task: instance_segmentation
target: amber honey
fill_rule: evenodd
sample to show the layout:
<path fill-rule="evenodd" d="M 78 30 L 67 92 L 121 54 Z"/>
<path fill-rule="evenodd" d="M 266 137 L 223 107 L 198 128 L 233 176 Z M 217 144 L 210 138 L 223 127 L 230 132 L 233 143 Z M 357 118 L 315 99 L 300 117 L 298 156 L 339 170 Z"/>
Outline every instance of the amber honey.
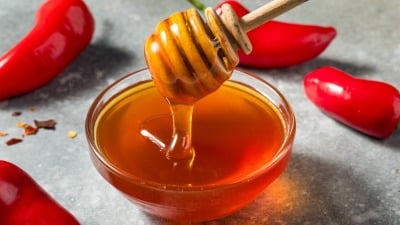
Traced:
<path fill-rule="evenodd" d="M 284 171 L 290 158 L 295 132 L 295 118 L 290 106 L 284 97 L 276 88 L 256 77 L 244 72 L 235 70 L 230 80 L 226 81 L 218 90 L 196 102 L 191 120 L 191 142 L 195 153 L 192 163 L 188 166 L 175 157 L 168 157 L 164 150 L 166 146 L 173 142 L 173 122 L 169 105 L 156 89 L 150 75 L 149 70 L 144 69 L 127 75 L 114 83 L 101 92 L 90 107 L 86 121 L 86 134 L 90 149 L 90 155 L 95 167 L 103 177 L 126 197 L 146 212 L 169 220 L 194 222 L 210 220 L 228 215 L 247 205 Z"/>
<path fill-rule="evenodd" d="M 97 144 L 107 160 L 120 170 L 146 182 L 153 182 L 168 185 L 201 186 L 228 183 L 233 183 L 256 171 L 272 159 L 282 144 L 284 136 L 284 127 L 282 119 L 275 106 L 253 90 L 229 81 L 220 87 L 216 92 L 197 102 L 194 108 L 192 122 L 192 143 L 195 150 L 195 157 L 191 168 L 184 168 L 178 167 L 161 152 L 159 147 L 143 135 L 143 131 L 150 133 L 158 138 L 163 143 L 168 144 L 172 134 L 172 120 L 168 104 L 155 88 L 153 82 L 149 81 L 129 88 L 114 97 L 106 104 L 98 118 L 95 130 L 95 135 Z"/>

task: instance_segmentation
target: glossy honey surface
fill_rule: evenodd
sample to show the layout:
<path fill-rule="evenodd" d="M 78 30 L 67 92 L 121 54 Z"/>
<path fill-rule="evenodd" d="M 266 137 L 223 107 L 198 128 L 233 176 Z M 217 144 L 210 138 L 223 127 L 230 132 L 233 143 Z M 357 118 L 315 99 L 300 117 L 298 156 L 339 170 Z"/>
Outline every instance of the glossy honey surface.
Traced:
<path fill-rule="evenodd" d="M 113 98 L 105 107 L 97 122 L 96 129 L 96 139 L 99 147 L 107 160 L 116 167 L 144 181 L 170 185 L 199 186 L 235 182 L 255 171 L 270 161 L 282 144 L 284 133 L 282 121 L 274 106 L 266 100 L 259 97 L 254 91 L 246 90 L 232 82 L 228 82 L 214 93 L 200 101 L 195 105 L 192 124 L 193 132 L 192 142 L 196 153 L 192 168 L 178 168 L 160 152 L 159 147 L 144 137 L 142 131 L 149 132 L 166 144 L 170 141 L 172 130 L 172 122 L 167 102 L 156 90 L 152 82 L 148 82 L 127 90 Z"/>

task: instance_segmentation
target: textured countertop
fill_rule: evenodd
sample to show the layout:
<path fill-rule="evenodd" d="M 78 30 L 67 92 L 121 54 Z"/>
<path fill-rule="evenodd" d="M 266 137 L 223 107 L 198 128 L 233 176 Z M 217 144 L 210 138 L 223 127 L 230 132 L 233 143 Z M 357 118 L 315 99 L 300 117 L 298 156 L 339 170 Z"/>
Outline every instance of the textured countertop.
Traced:
<path fill-rule="evenodd" d="M 211 225 L 224 224 L 256 225 L 265 224 L 330 224 L 359 224 L 400 225 L 400 130 L 396 131 L 389 139 L 375 140 L 336 122 L 322 113 L 307 99 L 303 91 L 302 80 L 306 73 L 320 66 L 327 65 L 335 66 L 361 77 L 386 81 L 400 89 L 400 0 L 370 0 L 358 1 L 336 0 L 312 0 L 278 18 L 284 21 L 334 26 L 339 34 L 326 51 L 317 58 L 304 64 L 284 69 L 251 70 L 280 89 L 292 104 L 297 118 L 297 133 L 291 161 L 285 173 L 256 199 L 252 204 L 235 214 L 219 220 L 202 223 Z M 76 216 L 82 225 L 93 225 L 172 224 L 144 213 L 125 199 L 102 178 L 93 167 L 89 157 L 84 131 L 84 120 L 89 107 L 96 95 L 109 84 L 129 72 L 145 67 L 143 55 L 143 42 L 159 21 L 175 11 L 192 7 L 183 0 L 166 1 L 154 0 L 86 0 L 96 20 L 95 35 L 89 47 L 62 73 L 48 85 L 28 95 L 0 102 L 0 130 L 10 134 L 6 137 L 0 137 L 0 158 L 15 163 L 26 171 L 60 203 Z M 42 0 L 0 0 L 0 52 L 4 53 L 22 38 L 32 26 L 35 12 Z M 12 146 L 5 145 L 7 138 L 20 137 L 22 130 L 15 125 L 19 122 L 33 123 L 34 119 L 40 120 L 53 119 L 57 121 L 56 130 L 41 130 L 37 135 L 25 137 L 23 142 Z M 258 0 L 241 1 L 250 9 L 254 9 L 267 1 Z M 73 129 L 79 135 L 72 139 L 66 134 Z M 16 110 L 23 113 L 17 117 L 11 116 Z M 215 5 L 217 1 L 208 0 L 206 4 Z"/>

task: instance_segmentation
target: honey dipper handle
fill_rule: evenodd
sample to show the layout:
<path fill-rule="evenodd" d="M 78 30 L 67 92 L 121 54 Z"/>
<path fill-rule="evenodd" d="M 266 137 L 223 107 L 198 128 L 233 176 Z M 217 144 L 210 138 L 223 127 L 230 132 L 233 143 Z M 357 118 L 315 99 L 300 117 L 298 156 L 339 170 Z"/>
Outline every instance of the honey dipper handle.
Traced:
<path fill-rule="evenodd" d="M 309 0 L 274 0 L 269 3 L 268 3 L 257 9 L 247 14 L 242 17 L 240 22 L 241 22 L 242 29 L 246 32 L 247 32 L 261 25 L 267 21 L 278 16 L 283 13 Z"/>
<path fill-rule="evenodd" d="M 229 40 L 235 49 L 241 49 L 244 53 L 249 54 L 252 50 L 252 46 L 247 36 L 247 32 L 261 25 L 271 19 L 309 0 L 274 0 L 261 7 L 247 14 L 240 18 L 239 19 L 232 7 L 228 4 L 223 4 L 221 7 L 222 13 L 220 14 L 220 18 L 223 25 L 228 34 Z M 212 13 L 212 9 L 207 9 L 205 10 Z"/>

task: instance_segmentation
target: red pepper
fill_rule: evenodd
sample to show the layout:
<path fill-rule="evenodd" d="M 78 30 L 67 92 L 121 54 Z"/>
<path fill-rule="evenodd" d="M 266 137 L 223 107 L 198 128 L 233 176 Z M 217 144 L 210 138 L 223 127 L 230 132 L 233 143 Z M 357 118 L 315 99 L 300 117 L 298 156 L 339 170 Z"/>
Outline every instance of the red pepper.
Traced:
<path fill-rule="evenodd" d="M 239 56 L 240 60 L 239 65 L 260 68 L 276 68 L 287 67 L 303 63 L 316 57 L 322 53 L 329 45 L 336 35 L 336 30 L 332 27 L 325 27 L 313 25 L 299 24 L 282 22 L 275 20 L 271 20 L 248 33 L 249 39 L 253 46 L 252 52 L 248 55 L 245 54 L 239 51 Z M 250 12 L 236 0 L 226 0 L 218 4 L 216 8 L 217 14 L 221 5 L 227 3 L 231 5 L 239 17 L 240 17 Z"/>
<path fill-rule="evenodd" d="M 0 59 L 0 100 L 24 94 L 32 91 L 42 86 L 50 81 L 66 68 L 90 42 L 94 31 L 94 20 L 88 8 L 82 0 L 47 0 L 39 9 L 36 15 L 36 23 L 29 33 L 18 43 L 4 55 Z"/>
<path fill-rule="evenodd" d="M 25 172 L 14 164 L 0 160 L 0 221 L 2 225 L 74 225 L 79 225 L 79 223 L 72 215 L 56 202 Z"/>
<path fill-rule="evenodd" d="M 378 138 L 387 138 L 394 132 L 400 120 L 400 92 L 392 85 L 379 81 L 357 78 L 343 71 L 333 67 L 327 66 L 315 70 L 306 75 L 304 81 L 304 86 L 305 92 L 309 99 L 324 112 L 335 119 L 359 131 L 371 136 Z"/>

